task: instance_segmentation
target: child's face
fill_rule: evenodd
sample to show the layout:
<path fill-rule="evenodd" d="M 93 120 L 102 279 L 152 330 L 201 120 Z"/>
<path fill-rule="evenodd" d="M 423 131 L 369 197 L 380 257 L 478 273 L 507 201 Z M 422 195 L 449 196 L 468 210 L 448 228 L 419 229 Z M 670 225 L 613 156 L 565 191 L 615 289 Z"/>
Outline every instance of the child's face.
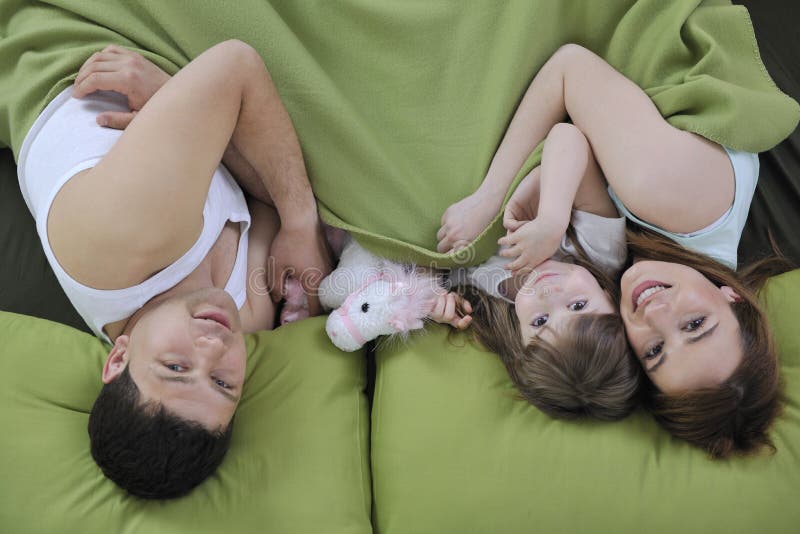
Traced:
<path fill-rule="evenodd" d="M 601 287 L 588 270 L 577 265 L 548 260 L 538 266 L 531 272 L 518 292 L 515 301 L 515 311 L 520 324 L 523 341 L 525 345 L 537 336 L 550 343 L 554 342 L 558 331 L 564 327 L 567 322 L 578 314 L 593 313 L 615 313 L 615 308 L 609 296 Z"/>

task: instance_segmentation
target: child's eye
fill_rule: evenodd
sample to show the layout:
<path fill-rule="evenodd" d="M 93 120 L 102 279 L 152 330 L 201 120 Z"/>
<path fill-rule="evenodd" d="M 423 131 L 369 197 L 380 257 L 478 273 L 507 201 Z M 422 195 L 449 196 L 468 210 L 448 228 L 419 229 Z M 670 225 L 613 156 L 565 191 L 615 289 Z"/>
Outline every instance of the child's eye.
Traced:
<path fill-rule="evenodd" d="M 703 316 L 692 320 L 687 323 L 686 324 L 683 329 L 688 332 L 694 331 L 701 327 L 704 323 L 707 317 Z"/>
<path fill-rule="evenodd" d="M 546 324 L 549 317 L 549 314 L 545 314 L 539 316 L 535 318 L 531 324 L 531 326 L 537 327 L 537 328 L 545 325 Z"/>
<path fill-rule="evenodd" d="M 659 342 L 646 351 L 644 355 L 644 359 L 651 360 L 658 356 L 661 352 L 663 347 L 663 342 Z"/>
<path fill-rule="evenodd" d="M 186 370 L 182 365 L 178 364 L 165 364 L 165 368 L 166 367 L 171 370 L 177 372 L 182 372 Z"/>
<path fill-rule="evenodd" d="M 568 309 L 571 311 L 579 311 L 585 308 L 589 301 L 585 300 L 579 300 L 568 305 Z"/>

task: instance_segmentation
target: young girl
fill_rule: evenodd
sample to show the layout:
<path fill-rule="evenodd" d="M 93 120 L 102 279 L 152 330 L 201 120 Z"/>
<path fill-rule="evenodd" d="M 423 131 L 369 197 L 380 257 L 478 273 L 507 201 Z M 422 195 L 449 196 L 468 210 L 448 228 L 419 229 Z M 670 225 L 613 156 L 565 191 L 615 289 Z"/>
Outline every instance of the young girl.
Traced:
<path fill-rule="evenodd" d="M 586 415 L 613 421 L 626 416 L 634 407 L 640 372 L 628 348 L 623 325 L 617 310 L 616 282 L 626 258 L 625 219 L 618 214 L 605 190 L 605 181 L 586 138 L 575 125 L 560 123 L 552 128 L 545 142 L 541 165 L 524 178 L 507 205 L 503 222 L 509 234 L 500 240 L 500 253 L 478 267 L 457 270 L 451 279 L 459 296 L 470 302 L 472 328 L 476 339 L 500 356 L 517 388 L 525 399 L 552 416 L 572 418 Z M 448 316 L 434 316 L 435 320 L 447 322 Z M 517 258 L 506 266 L 508 257 Z"/>
<path fill-rule="evenodd" d="M 680 130 L 667 123 L 644 91 L 590 51 L 576 45 L 564 45 L 544 64 L 533 80 L 478 191 L 447 209 L 443 217 L 439 251 L 454 250 L 474 239 L 496 213 L 515 173 L 550 129 L 568 116 L 587 138 L 610 185 L 609 192 L 621 213 L 648 233 L 635 238 L 634 258 L 653 260 L 635 263 L 621 277 L 621 312 L 630 344 L 652 384 L 647 390 L 648 402 L 659 420 L 673 434 L 705 448 L 714 457 L 755 450 L 770 442 L 766 432 L 779 410 L 777 360 L 766 317 L 757 303 L 758 278 L 736 273 L 736 250 L 758 177 L 758 155 L 731 150 L 694 133 Z M 524 226 L 512 230 L 503 243 L 512 246 L 506 256 L 518 258 L 510 266 L 518 270 L 524 261 L 522 248 L 513 249 L 526 235 Z"/>

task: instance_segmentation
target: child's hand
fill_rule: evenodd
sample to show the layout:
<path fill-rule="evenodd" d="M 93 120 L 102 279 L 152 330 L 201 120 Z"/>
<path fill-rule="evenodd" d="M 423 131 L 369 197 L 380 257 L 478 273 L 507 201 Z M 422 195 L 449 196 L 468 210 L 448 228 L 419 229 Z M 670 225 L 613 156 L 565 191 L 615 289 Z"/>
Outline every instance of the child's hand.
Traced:
<path fill-rule="evenodd" d="M 516 230 L 509 233 L 498 241 L 499 245 L 509 247 L 499 252 L 502 257 L 514 258 L 505 268 L 511 271 L 514 276 L 528 273 L 541 263 L 549 258 L 557 251 L 566 229 L 562 225 L 551 222 L 541 217 L 539 217 L 523 224 Z"/>
<path fill-rule="evenodd" d="M 539 179 L 540 175 L 539 168 L 537 167 L 523 179 L 517 187 L 507 203 L 504 211 L 503 224 L 507 231 L 514 232 L 527 222 L 536 218 L 540 191 L 540 183 Z"/>
<path fill-rule="evenodd" d="M 73 97 L 80 98 L 98 90 L 111 90 L 124 94 L 128 99 L 131 112 L 101 112 L 96 119 L 99 125 L 119 129 L 125 129 L 136 114 L 145 104 L 170 78 L 167 73 L 138 53 L 116 45 L 109 45 L 100 52 L 94 53 L 81 67 L 73 87 Z"/>
<path fill-rule="evenodd" d="M 448 293 L 438 296 L 429 315 L 431 319 L 439 323 L 448 324 L 457 329 L 462 330 L 468 327 L 472 320 L 470 313 L 472 312 L 472 305 L 465 299 L 452 291 Z"/>

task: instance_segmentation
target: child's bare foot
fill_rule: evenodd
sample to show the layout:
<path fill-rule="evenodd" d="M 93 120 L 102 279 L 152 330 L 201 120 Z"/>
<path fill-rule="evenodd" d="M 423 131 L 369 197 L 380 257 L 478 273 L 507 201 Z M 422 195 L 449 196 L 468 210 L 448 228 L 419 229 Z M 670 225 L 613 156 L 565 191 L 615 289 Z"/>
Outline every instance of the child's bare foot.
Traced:
<path fill-rule="evenodd" d="M 447 208 L 441 220 L 442 225 L 437 234 L 438 243 L 436 251 L 446 253 L 455 251 L 466 246 L 478 236 L 498 213 L 502 204 L 503 196 L 491 194 L 480 189 L 472 194 Z"/>

